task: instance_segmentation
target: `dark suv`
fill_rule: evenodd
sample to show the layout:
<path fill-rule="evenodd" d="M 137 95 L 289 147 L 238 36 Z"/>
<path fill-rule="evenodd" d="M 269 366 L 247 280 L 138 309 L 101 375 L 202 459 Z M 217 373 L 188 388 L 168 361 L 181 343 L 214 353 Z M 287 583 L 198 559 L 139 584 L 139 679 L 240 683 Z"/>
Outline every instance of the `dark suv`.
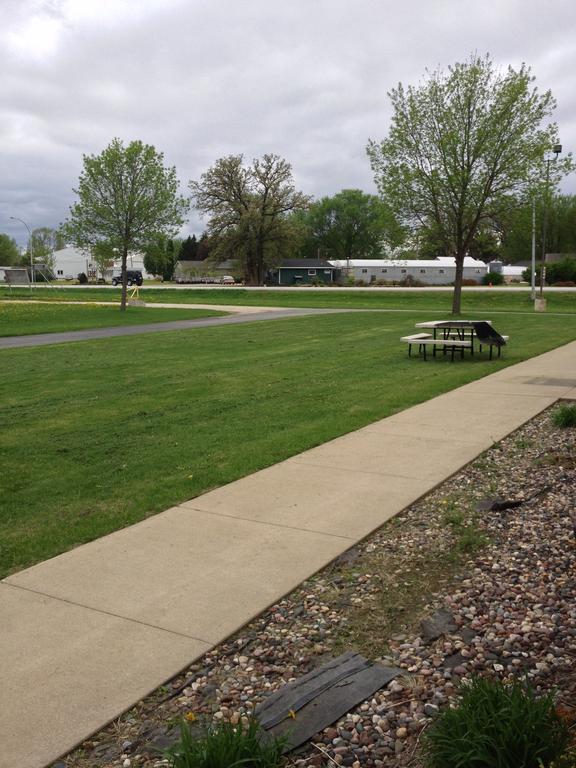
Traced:
<path fill-rule="evenodd" d="M 140 286 L 143 284 L 143 278 L 141 270 L 126 270 L 127 280 L 127 285 L 131 286 L 134 284 Z M 122 283 L 122 278 L 121 274 L 115 275 L 112 278 L 112 285 L 116 286 Z"/>

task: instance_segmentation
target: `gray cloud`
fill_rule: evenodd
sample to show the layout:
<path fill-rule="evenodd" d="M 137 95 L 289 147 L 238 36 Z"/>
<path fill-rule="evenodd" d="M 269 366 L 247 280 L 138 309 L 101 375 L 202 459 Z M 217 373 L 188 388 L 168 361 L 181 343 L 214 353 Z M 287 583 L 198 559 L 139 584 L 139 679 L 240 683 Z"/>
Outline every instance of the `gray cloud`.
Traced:
<path fill-rule="evenodd" d="M 295 0 L 283 4 L 262 0 L 130 0 L 2 0 L 0 14 L 0 229 L 25 240 L 23 228 L 7 218 L 13 214 L 34 226 L 56 225 L 65 218 L 81 168 L 82 153 L 99 153 L 114 136 L 153 143 L 177 169 L 183 187 L 222 155 L 242 152 L 250 159 L 272 150 L 291 161 L 298 187 L 317 196 L 352 187 L 375 190 L 364 149 L 368 138 L 382 138 L 387 131 L 390 112 L 386 93 L 399 82 L 416 83 L 431 69 L 465 59 L 472 51 L 489 52 L 499 64 L 516 66 L 524 61 L 533 67 L 539 89 L 551 88 L 558 101 L 556 116 L 565 150 L 576 149 L 576 107 L 572 82 L 576 64 L 576 10 L 568 0 L 537 1 L 493 0 L 480 4 L 464 0 L 407 0 L 400 4 L 382 0 Z M 187 230 L 199 232 L 203 224 L 193 215 Z M 575 179 L 568 179 L 563 188 L 576 193 Z"/>

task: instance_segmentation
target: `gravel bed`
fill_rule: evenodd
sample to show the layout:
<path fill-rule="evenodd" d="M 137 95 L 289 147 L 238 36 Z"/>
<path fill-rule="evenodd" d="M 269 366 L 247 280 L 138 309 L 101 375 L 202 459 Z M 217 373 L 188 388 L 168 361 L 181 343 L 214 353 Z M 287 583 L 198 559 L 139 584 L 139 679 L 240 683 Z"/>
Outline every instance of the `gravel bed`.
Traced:
<path fill-rule="evenodd" d="M 522 427 L 303 585 L 161 689 L 155 692 L 54 766 L 61 768 L 157 768 L 168 765 L 161 752 L 177 739 L 180 719 L 240 722 L 269 693 L 349 648 L 403 668 L 405 672 L 289 758 L 299 768 L 327 765 L 360 766 L 420 766 L 418 748 L 421 732 L 454 696 L 461 680 L 478 673 L 502 679 L 525 675 L 541 690 L 553 689 L 568 712 L 575 703 L 576 613 L 575 590 L 576 430 L 559 430 L 552 427 L 549 410 Z M 450 613 L 453 626 L 434 640 L 422 636 L 420 621 L 439 608 Z M 512 509 L 487 509 L 483 501 L 497 497 L 523 502 Z"/>

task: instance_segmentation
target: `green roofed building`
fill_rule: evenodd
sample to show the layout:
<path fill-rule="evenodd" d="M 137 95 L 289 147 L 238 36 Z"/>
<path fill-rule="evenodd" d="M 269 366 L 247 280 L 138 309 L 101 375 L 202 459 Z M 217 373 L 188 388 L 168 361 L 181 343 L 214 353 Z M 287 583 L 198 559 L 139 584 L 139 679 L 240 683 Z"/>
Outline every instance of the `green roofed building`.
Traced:
<path fill-rule="evenodd" d="M 341 273 L 341 269 L 332 265 L 328 261 L 317 259 L 288 259 L 281 262 L 279 266 L 271 270 L 268 275 L 267 284 L 272 285 L 279 285 L 286 286 L 308 284 L 316 284 L 320 283 L 331 284 L 337 281 Z"/>

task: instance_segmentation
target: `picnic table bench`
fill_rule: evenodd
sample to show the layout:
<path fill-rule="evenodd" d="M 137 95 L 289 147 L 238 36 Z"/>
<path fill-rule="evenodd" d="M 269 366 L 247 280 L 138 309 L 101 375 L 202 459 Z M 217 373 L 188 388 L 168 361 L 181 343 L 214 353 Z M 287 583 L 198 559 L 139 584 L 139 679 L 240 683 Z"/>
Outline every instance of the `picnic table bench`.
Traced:
<path fill-rule="evenodd" d="M 493 348 L 496 347 L 500 357 L 502 346 L 506 345 L 509 337 L 500 335 L 492 326 L 490 321 L 484 320 L 438 320 L 417 323 L 416 328 L 432 329 L 432 333 L 427 332 L 414 334 L 401 337 L 401 341 L 408 344 L 408 352 L 411 357 L 412 346 L 417 344 L 421 355 L 427 360 L 426 349 L 431 346 L 434 357 L 438 347 L 445 353 L 450 352 L 453 362 L 455 351 L 459 349 L 463 358 L 465 349 L 470 349 L 471 354 L 474 355 L 474 345 L 477 341 L 480 353 L 483 346 L 489 346 L 491 360 L 493 356 Z M 441 332 L 440 337 L 437 332 Z"/>
<path fill-rule="evenodd" d="M 471 348 L 471 341 L 460 339 L 445 338 L 440 339 L 434 338 L 432 334 L 421 333 L 407 336 L 401 337 L 402 342 L 408 343 L 409 357 L 411 353 L 412 346 L 417 344 L 419 348 L 419 354 L 422 354 L 424 359 L 427 360 L 426 347 L 431 345 L 433 354 L 435 356 L 437 347 L 442 348 L 444 352 L 450 351 L 452 361 L 454 358 L 454 353 L 459 348 L 462 356 L 465 348 Z"/>

